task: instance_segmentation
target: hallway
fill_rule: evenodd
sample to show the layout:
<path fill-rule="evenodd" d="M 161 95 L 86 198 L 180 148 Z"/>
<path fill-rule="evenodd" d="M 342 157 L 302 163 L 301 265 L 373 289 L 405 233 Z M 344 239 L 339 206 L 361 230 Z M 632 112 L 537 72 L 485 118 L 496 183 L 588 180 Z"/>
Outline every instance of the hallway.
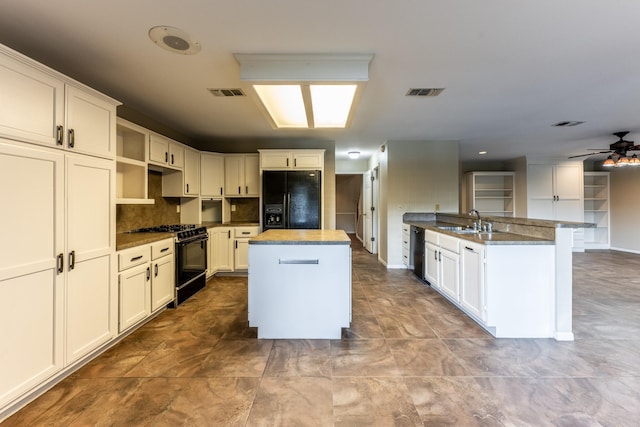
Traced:
<path fill-rule="evenodd" d="M 209 280 L 208 287 L 178 309 L 166 311 L 6 421 L 7 426 L 143 425 L 252 426 L 342 426 L 367 425 L 386 426 L 453 425 L 457 426 L 542 425 L 588 426 L 594 425 L 637 426 L 640 419 L 640 285 L 640 256 L 608 251 L 574 254 L 574 342 L 558 342 L 548 339 L 495 339 L 406 270 L 387 270 L 370 254 L 353 244 L 353 323 L 340 340 L 256 340 L 256 330 L 247 327 L 247 277 L 220 277 Z"/>

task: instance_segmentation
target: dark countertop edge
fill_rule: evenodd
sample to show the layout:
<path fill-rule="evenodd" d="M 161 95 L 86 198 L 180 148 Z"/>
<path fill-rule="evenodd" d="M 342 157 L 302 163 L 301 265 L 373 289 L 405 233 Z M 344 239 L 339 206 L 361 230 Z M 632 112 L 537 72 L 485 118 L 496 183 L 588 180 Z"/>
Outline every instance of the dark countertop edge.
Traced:
<path fill-rule="evenodd" d="M 174 233 L 158 232 L 145 232 L 143 233 L 120 233 L 116 234 L 116 251 L 127 249 L 134 247 L 156 242 L 162 240 L 174 238 Z"/>
<path fill-rule="evenodd" d="M 441 226 L 460 225 L 439 221 L 405 221 L 404 223 L 426 229 L 436 232 L 476 243 L 488 245 L 555 245 L 555 241 L 547 239 L 539 238 L 518 234 L 506 232 L 499 232 L 492 236 L 492 237 L 496 236 L 499 240 L 493 240 L 479 237 L 474 234 L 462 234 L 447 230 L 443 230 L 436 227 Z M 506 239 L 513 238 L 517 235 L 517 240 L 501 240 Z"/>
<path fill-rule="evenodd" d="M 595 228 L 597 224 L 591 223 L 564 221 L 552 220 L 534 219 L 518 217 L 485 216 L 482 216 L 483 221 L 494 222 L 498 222 L 519 225 L 554 228 Z M 435 217 L 452 217 L 469 220 L 473 220 L 473 217 L 464 214 L 442 213 L 437 213 Z"/>

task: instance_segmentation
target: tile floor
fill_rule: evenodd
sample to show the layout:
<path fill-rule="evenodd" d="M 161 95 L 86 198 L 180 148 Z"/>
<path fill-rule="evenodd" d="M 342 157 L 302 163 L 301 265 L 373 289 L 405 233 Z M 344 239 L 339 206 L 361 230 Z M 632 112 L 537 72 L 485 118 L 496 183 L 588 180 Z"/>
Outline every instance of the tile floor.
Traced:
<path fill-rule="evenodd" d="M 574 255 L 574 342 L 559 342 L 549 339 L 494 339 L 406 270 L 386 270 L 373 256 L 354 246 L 353 265 L 353 323 L 340 340 L 256 340 L 256 331 L 247 327 L 247 278 L 223 277 L 212 279 L 206 288 L 178 309 L 166 311 L 6 421 L 6 426 L 79 426 L 83 425 L 216 426 L 414 426 L 418 425 L 491 426 L 640 426 L 640 260 L 640 256 L 606 251 Z"/>

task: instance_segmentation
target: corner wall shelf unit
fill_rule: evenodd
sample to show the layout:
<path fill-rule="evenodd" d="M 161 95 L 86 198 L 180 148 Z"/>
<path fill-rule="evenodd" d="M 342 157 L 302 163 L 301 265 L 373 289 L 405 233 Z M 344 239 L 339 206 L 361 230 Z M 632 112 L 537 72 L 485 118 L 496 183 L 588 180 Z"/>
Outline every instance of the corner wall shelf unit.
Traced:
<path fill-rule="evenodd" d="M 588 223 L 594 223 L 597 227 L 584 229 L 585 237 L 585 249 L 610 249 L 610 212 L 609 189 L 609 172 L 584 172 L 584 221 Z"/>
<path fill-rule="evenodd" d="M 149 136 L 148 131 L 141 127 L 117 117 L 116 158 L 116 204 L 153 204 L 156 202 L 152 199 L 148 199 L 148 190 L 147 151 Z"/>

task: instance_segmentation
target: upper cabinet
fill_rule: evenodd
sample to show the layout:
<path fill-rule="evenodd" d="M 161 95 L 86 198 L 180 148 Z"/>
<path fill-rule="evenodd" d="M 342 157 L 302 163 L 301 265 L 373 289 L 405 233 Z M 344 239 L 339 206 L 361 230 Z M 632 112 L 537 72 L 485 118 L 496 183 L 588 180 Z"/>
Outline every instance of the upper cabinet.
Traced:
<path fill-rule="evenodd" d="M 258 197 L 260 191 L 259 156 L 256 154 L 234 154 L 225 156 L 225 186 L 224 190 L 226 196 L 249 197 Z"/>
<path fill-rule="evenodd" d="M 162 191 L 163 197 L 195 197 L 199 195 L 200 187 L 200 152 L 196 150 L 186 147 L 181 147 L 181 159 L 183 163 L 183 170 L 163 170 L 163 184 Z"/>
<path fill-rule="evenodd" d="M 175 169 L 182 169 L 184 165 L 184 147 L 180 144 L 165 137 L 151 132 L 149 144 L 149 163 L 155 165 Z"/>
<path fill-rule="evenodd" d="M 514 217 L 515 195 L 514 172 L 466 172 L 465 188 L 466 196 L 463 200 L 463 213 L 471 209 L 475 209 L 484 215 Z"/>
<path fill-rule="evenodd" d="M 224 155 L 212 153 L 201 152 L 200 157 L 200 193 L 203 198 L 222 198 L 224 195 L 224 181 L 225 177 L 224 160 Z"/>
<path fill-rule="evenodd" d="M 149 133 L 146 129 L 122 119 L 118 117 L 117 121 L 116 142 L 116 163 L 117 167 L 116 180 L 116 203 L 121 204 L 153 204 L 154 200 L 148 198 L 147 148 L 148 150 Z"/>
<path fill-rule="evenodd" d="M 537 162 L 530 162 L 527 166 L 527 209 L 529 218 L 583 222 L 583 167 L 582 162 L 568 161 L 555 163 Z"/>
<path fill-rule="evenodd" d="M 117 102 L 5 47 L 0 45 L 0 130 L 0 134 L 6 137 L 23 141 L 62 148 L 76 152 L 110 158 L 115 157 L 115 123 Z"/>
<path fill-rule="evenodd" d="M 260 154 L 260 170 L 266 170 L 306 169 L 323 169 L 324 163 L 324 150 L 285 150 L 274 149 L 270 150 L 259 150 Z"/>

